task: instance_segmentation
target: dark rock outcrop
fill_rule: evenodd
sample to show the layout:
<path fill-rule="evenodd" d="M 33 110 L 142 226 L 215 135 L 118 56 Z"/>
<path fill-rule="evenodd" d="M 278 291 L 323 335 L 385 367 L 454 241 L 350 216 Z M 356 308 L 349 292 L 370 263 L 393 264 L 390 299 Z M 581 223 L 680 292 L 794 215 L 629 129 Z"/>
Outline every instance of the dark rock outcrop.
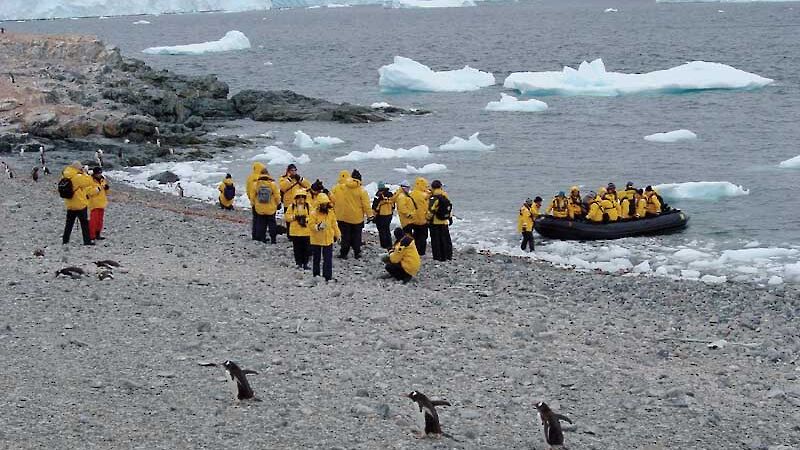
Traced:
<path fill-rule="evenodd" d="M 349 123 L 383 122 L 389 120 L 388 116 L 367 107 L 358 106 L 347 104 L 337 104 L 325 100 L 304 96 L 288 90 L 274 91 L 244 90 L 235 95 L 231 98 L 235 110 L 240 114 L 257 121 L 275 121 L 284 122 L 310 120 L 335 121 Z"/>
<path fill-rule="evenodd" d="M 159 184 L 165 184 L 172 183 L 176 182 L 180 180 L 179 176 L 169 171 L 165 171 L 148 177 L 148 180 L 152 181 L 153 180 L 158 181 Z"/>

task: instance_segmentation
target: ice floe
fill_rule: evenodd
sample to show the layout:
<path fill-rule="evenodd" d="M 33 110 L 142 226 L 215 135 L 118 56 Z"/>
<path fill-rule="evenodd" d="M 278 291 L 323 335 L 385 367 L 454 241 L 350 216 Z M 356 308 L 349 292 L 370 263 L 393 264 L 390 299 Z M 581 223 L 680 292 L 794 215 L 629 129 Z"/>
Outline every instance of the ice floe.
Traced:
<path fill-rule="evenodd" d="M 415 168 L 414 166 L 408 165 L 404 168 L 394 168 L 393 170 L 401 173 L 408 174 L 425 174 L 440 173 L 446 171 L 447 169 L 446 165 L 437 163 L 430 163 L 432 164 L 427 164 L 419 168 Z"/>
<path fill-rule="evenodd" d="M 334 161 L 359 161 L 373 159 L 397 159 L 401 158 L 410 159 L 422 159 L 430 157 L 429 147 L 425 145 L 420 145 L 407 149 L 402 148 L 394 149 L 384 147 L 376 145 L 371 151 L 367 152 L 353 151 L 346 155 L 334 159 Z"/>
<path fill-rule="evenodd" d="M 515 112 L 540 112 L 548 109 L 547 103 L 534 99 L 532 99 L 521 101 L 516 97 L 503 93 L 502 92 L 500 101 L 492 101 L 486 104 L 485 110 L 492 111 Z"/>
<path fill-rule="evenodd" d="M 493 144 L 485 144 L 479 140 L 479 132 L 476 132 L 469 137 L 469 139 L 464 139 L 460 137 L 456 136 L 452 138 L 446 143 L 439 146 L 439 150 L 444 151 L 486 151 L 493 150 L 496 146 Z"/>
<path fill-rule="evenodd" d="M 310 162 L 310 158 L 307 154 L 303 154 L 296 156 L 289 152 L 276 146 L 268 146 L 260 153 L 250 158 L 251 161 L 266 161 L 268 165 L 306 164 Z"/>
<path fill-rule="evenodd" d="M 233 30 L 227 32 L 224 37 L 219 40 L 195 44 L 171 46 L 155 47 L 148 48 L 142 51 L 142 53 L 160 55 L 196 55 L 210 53 L 249 49 L 251 46 L 249 39 L 240 31 Z"/>
<path fill-rule="evenodd" d="M 773 80 L 740 70 L 724 64 L 701 61 L 694 61 L 669 69 L 640 74 L 631 74 L 606 71 L 602 58 L 590 62 L 583 61 L 577 70 L 565 66 L 562 71 L 520 72 L 509 74 L 504 83 L 504 87 L 528 94 L 557 95 L 579 95 L 612 96 L 642 93 L 679 93 L 696 90 L 717 89 L 755 89 L 771 84 Z"/>
<path fill-rule="evenodd" d="M 145 25 L 150 24 L 152 23 L 146 20 L 139 20 L 132 23 L 135 25 Z"/>
<path fill-rule="evenodd" d="M 390 4 L 392 8 L 443 8 L 466 7 L 477 6 L 473 0 L 391 0 Z"/>
<path fill-rule="evenodd" d="M 653 134 L 645 136 L 644 140 L 652 142 L 663 143 L 672 143 L 684 141 L 695 140 L 697 139 L 697 135 L 692 131 L 685 129 L 680 129 L 673 131 Z"/>
<path fill-rule="evenodd" d="M 325 148 L 344 143 L 344 140 L 336 137 L 324 136 L 315 137 L 313 138 L 301 130 L 297 130 L 294 134 L 295 138 L 294 137 L 293 145 L 302 149 Z"/>
<path fill-rule="evenodd" d="M 691 182 L 660 184 L 653 187 L 665 198 L 670 199 L 715 200 L 725 197 L 729 197 L 749 195 L 749 191 L 743 187 L 726 181 L 722 182 L 701 181 L 699 182 Z"/>
<path fill-rule="evenodd" d="M 781 162 L 778 167 L 785 168 L 800 168 L 800 155 L 797 156 Z"/>
<path fill-rule="evenodd" d="M 446 71 L 434 71 L 427 66 L 411 59 L 396 55 L 393 63 L 379 68 L 379 84 L 383 92 L 423 91 L 434 92 L 463 92 L 477 90 L 483 87 L 494 85 L 496 81 L 493 74 L 485 72 L 466 66 L 462 69 Z"/>
<path fill-rule="evenodd" d="M 603 11 L 606 13 L 613 13 L 618 12 L 618 9 L 614 8 L 607 8 Z"/>

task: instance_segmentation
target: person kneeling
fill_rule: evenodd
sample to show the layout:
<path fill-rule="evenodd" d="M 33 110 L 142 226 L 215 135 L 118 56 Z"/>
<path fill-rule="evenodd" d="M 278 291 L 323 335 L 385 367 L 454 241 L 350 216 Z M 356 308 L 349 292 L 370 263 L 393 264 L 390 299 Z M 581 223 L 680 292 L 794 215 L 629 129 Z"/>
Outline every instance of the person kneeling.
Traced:
<path fill-rule="evenodd" d="M 391 277 L 404 282 L 410 281 L 418 272 L 420 268 L 421 260 L 414 239 L 400 228 L 395 228 L 393 233 L 396 241 L 390 250 L 388 256 L 384 259 L 386 263 L 385 269 Z"/>

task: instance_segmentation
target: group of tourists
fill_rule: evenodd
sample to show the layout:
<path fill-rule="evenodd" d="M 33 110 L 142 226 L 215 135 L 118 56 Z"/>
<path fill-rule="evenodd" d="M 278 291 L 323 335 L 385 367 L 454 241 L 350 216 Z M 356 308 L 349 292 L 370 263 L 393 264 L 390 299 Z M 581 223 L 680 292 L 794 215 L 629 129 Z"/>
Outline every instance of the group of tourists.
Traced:
<path fill-rule="evenodd" d="M 278 235 L 285 232 L 292 242 L 295 263 L 298 268 L 312 271 L 313 277 L 322 276 L 327 282 L 333 278 L 333 264 L 334 242 L 339 242 L 338 258 L 347 260 L 351 256 L 358 260 L 362 255 L 362 232 L 366 223 L 374 223 L 377 228 L 380 246 L 389 252 L 384 259 L 387 276 L 406 282 L 418 273 L 421 265 L 421 256 L 426 254 L 429 233 L 433 260 L 450 261 L 453 254 L 449 228 L 452 222 L 452 205 L 441 181 L 435 180 L 431 183 L 421 177 L 416 179 L 413 190 L 407 181 L 402 181 L 395 193 L 381 181 L 372 202 L 362 184 L 362 174 L 357 170 L 341 171 L 335 184 L 329 191 L 319 179 L 312 182 L 298 174 L 295 164 L 288 165 L 283 175 L 275 179 L 263 163 L 255 162 L 245 184 L 246 194 L 251 206 L 253 216 L 251 233 L 254 240 L 276 244 Z M 227 174 L 218 187 L 220 208 L 233 210 L 236 188 L 231 175 Z M 401 226 L 392 231 L 391 224 L 396 210 Z M 278 224 L 276 217 L 282 207 L 285 228 Z"/>
<path fill-rule="evenodd" d="M 101 234 L 104 224 L 104 213 L 108 203 L 107 194 L 110 188 L 108 183 L 102 172 L 102 167 L 92 167 L 90 176 L 88 167 L 82 165 L 79 161 L 75 161 L 62 171 L 62 176 L 58 184 L 58 191 L 67 211 L 66 222 L 62 238 L 63 245 L 69 243 L 72 230 L 77 219 L 80 224 L 84 245 L 95 245 L 94 241 L 105 239 Z"/>

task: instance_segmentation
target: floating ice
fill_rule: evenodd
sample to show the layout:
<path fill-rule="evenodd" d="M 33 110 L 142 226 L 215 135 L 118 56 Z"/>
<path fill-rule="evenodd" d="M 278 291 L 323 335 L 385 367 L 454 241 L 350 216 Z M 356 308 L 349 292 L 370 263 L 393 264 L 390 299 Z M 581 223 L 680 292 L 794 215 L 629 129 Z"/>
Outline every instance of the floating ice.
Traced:
<path fill-rule="evenodd" d="M 649 263 L 650 262 L 646 260 L 641 263 L 635 266 L 634 265 L 633 272 L 636 273 L 647 273 L 651 272 L 651 267 Z"/>
<path fill-rule="evenodd" d="M 222 52 L 247 49 L 251 47 L 249 39 L 240 31 L 233 30 L 227 32 L 224 37 L 217 41 L 213 41 L 196 44 L 181 45 L 175 46 L 153 47 L 145 49 L 141 52 L 148 54 L 165 55 L 196 55 L 208 53 Z"/>
<path fill-rule="evenodd" d="M 349 4 L 339 4 L 331 3 L 326 5 L 327 8 L 348 8 L 352 6 Z"/>
<path fill-rule="evenodd" d="M 794 256 L 800 253 L 800 250 L 776 247 L 771 247 L 767 248 L 756 248 L 733 250 L 724 250 L 719 260 L 724 263 L 753 263 L 772 258 Z"/>
<path fill-rule="evenodd" d="M 473 0 L 391 0 L 391 8 L 442 8 L 465 7 L 477 6 Z"/>
<path fill-rule="evenodd" d="M 703 259 L 710 258 L 711 256 L 710 254 L 692 249 L 683 249 L 673 253 L 672 257 L 680 261 L 689 263 L 695 261 Z"/>
<path fill-rule="evenodd" d="M 461 92 L 477 90 L 483 87 L 494 85 L 496 81 L 494 75 L 466 66 L 462 69 L 436 72 L 426 66 L 411 59 L 399 56 L 395 56 L 393 63 L 379 68 L 379 84 L 384 92 L 420 91 L 437 92 Z"/>
<path fill-rule="evenodd" d="M 416 146 L 409 149 L 400 148 L 396 149 L 387 148 L 376 145 L 371 151 L 367 152 L 353 151 L 346 155 L 334 159 L 334 161 L 359 161 L 371 159 L 394 159 L 398 158 L 415 159 L 421 159 L 430 157 L 429 148 L 425 145 Z"/>
<path fill-rule="evenodd" d="M 295 156 L 291 153 L 276 146 L 269 146 L 264 149 L 263 153 L 258 154 L 249 159 L 252 161 L 267 161 L 268 165 L 305 164 L 310 162 L 310 158 L 306 153 L 299 156 Z"/>
<path fill-rule="evenodd" d="M 749 195 L 749 191 L 741 186 L 733 184 L 729 182 L 718 182 L 703 181 L 699 182 L 693 182 L 660 184 L 653 187 L 664 197 L 668 199 L 716 200 L 725 197 Z"/>
<path fill-rule="evenodd" d="M 618 12 L 618 9 L 614 8 L 607 8 L 603 11 L 607 13 Z"/>
<path fill-rule="evenodd" d="M 721 284 L 727 282 L 727 276 L 724 275 L 720 276 L 716 276 L 708 274 L 707 274 L 700 277 L 700 281 L 709 284 Z"/>
<path fill-rule="evenodd" d="M 0 20 L 39 19 L 110 16 L 142 15 L 149 14 L 201 12 L 208 11 L 223 11 L 236 12 L 252 10 L 265 10 L 270 9 L 270 1 L 266 0 L 168 0 L 148 1 L 138 0 L 132 1 L 104 0 L 3 0 L 0 10 Z"/>
<path fill-rule="evenodd" d="M 343 140 L 335 137 L 325 136 L 316 137 L 312 138 L 301 130 L 299 130 L 294 133 L 295 138 L 292 144 L 302 149 L 321 148 L 325 148 L 344 143 Z"/>
<path fill-rule="evenodd" d="M 596 59 L 590 63 L 583 61 L 577 70 L 565 66 L 562 71 L 526 72 L 513 73 L 506 78 L 504 87 L 528 94 L 613 96 L 640 93 L 680 93 L 689 91 L 711 89 L 755 89 L 771 84 L 773 80 L 740 70 L 724 64 L 700 61 L 694 61 L 669 69 L 640 74 L 631 74 L 612 72 L 607 72 L 601 59 Z"/>
<path fill-rule="evenodd" d="M 447 169 L 446 165 L 437 163 L 431 163 L 418 168 L 408 165 L 404 168 L 396 168 L 392 170 L 406 174 L 425 174 L 438 173 L 446 171 Z"/>
<path fill-rule="evenodd" d="M 460 137 L 456 136 L 445 144 L 439 146 L 439 150 L 446 151 L 486 151 L 493 150 L 496 146 L 493 144 L 488 145 L 481 142 L 478 137 L 480 132 L 476 132 L 466 140 Z"/>
<path fill-rule="evenodd" d="M 139 20 L 132 23 L 135 25 L 143 25 L 150 24 L 152 23 L 146 20 Z"/>
<path fill-rule="evenodd" d="M 668 132 L 652 134 L 644 137 L 644 139 L 651 142 L 666 143 L 671 143 L 683 141 L 693 140 L 697 139 L 697 135 L 691 131 L 686 129 L 680 129 Z"/>
<path fill-rule="evenodd" d="M 800 168 L 800 155 L 797 156 L 781 162 L 778 167 L 785 168 Z"/>
<path fill-rule="evenodd" d="M 516 97 L 501 93 L 501 100 L 488 102 L 484 110 L 493 111 L 516 112 L 539 112 L 548 109 L 547 103 L 534 99 L 532 99 L 521 101 Z"/>

